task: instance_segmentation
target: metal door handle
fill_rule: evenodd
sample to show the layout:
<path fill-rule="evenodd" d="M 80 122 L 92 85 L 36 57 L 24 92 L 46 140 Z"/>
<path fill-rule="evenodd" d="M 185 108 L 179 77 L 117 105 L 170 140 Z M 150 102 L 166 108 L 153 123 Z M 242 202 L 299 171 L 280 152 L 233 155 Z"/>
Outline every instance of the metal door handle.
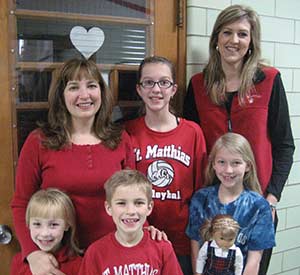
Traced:
<path fill-rule="evenodd" d="M 5 225 L 0 225 L 0 244 L 9 244 L 11 242 L 12 238 L 12 231 L 9 226 Z"/>

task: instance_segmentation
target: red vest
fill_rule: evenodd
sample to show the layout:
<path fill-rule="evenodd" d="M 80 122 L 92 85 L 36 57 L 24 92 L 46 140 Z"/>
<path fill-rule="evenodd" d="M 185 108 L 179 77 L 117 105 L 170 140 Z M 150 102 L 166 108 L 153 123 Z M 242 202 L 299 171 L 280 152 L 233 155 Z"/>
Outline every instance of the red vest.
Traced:
<path fill-rule="evenodd" d="M 238 102 L 238 96 L 234 96 L 232 103 L 230 116 L 224 106 L 218 106 L 211 102 L 206 90 L 202 73 L 197 74 L 192 78 L 192 82 L 195 100 L 200 120 L 200 125 L 203 131 L 206 141 L 208 154 L 217 138 L 228 132 L 228 123 L 231 122 L 232 132 L 238 133 L 246 137 L 250 143 L 255 156 L 257 168 L 258 176 L 263 192 L 265 192 L 271 177 L 272 169 L 272 149 L 267 127 L 268 123 L 268 110 L 274 79 L 278 72 L 275 68 L 268 67 L 262 69 L 265 75 L 265 79 L 255 85 L 255 89 L 251 97 L 247 98 L 245 104 L 241 106 Z"/>

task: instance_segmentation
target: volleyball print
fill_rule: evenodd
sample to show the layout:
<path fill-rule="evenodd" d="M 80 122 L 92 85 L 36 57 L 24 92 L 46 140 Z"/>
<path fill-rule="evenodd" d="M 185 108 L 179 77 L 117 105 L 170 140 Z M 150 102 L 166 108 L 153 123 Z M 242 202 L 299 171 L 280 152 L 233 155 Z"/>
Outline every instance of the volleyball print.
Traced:
<path fill-rule="evenodd" d="M 158 160 L 153 162 L 148 166 L 147 173 L 147 177 L 150 182 L 155 186 L 160 187 L 165 187 L 171 184 L 172 181 L 174 177 L 174 170 L 172 166 L 170 164 L 163 160 Z"/>

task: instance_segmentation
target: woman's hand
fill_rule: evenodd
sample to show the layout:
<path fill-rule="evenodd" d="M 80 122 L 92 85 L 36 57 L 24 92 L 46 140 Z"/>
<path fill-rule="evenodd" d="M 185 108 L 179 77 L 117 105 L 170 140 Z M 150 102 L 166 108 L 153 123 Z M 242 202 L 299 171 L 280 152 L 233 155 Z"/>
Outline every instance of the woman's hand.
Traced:
<path fill-rule="evenodd" d="M 266 198 L 266 199 L 269 203 L 269 204 L 273 206 L 274 207 L 271 207 L 273 221 L 274 223 L 275 219 L 276 206 L 278 202 L 278 201 L 276 197 L 270 193 L 269 193 Z"/>
<path fill-rule="evenodd" d="M 27 260 L 29 264 L 31 272 L 34 275 L 66 275 L 58 269 L 58 263 L 56 259 L 52 254 L 44 252 L 44 251 L 39 250 L 31 253 L 27 256 Z"/>
<path fill-rule="evenodd" d="M 158 230 L 158 229 L 153 226 L 149 226 L 144 228 L 148 230 L 149 231 L 150 231 L 151 238 L 154 240 L 160 241 L 163 240 L 168 241 L 168 238 L 165 232 L 163 231 Z"/>

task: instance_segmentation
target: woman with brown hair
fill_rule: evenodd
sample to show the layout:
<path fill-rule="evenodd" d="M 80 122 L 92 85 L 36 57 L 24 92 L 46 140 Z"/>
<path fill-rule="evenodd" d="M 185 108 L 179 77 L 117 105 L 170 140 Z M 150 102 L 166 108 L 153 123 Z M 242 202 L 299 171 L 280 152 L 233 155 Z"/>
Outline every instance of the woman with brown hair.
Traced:
<path fill-rule="evenodd" d="M 57 262 L 54 256 L 42 251 L 33 243 L 25 223 L 25 213 L 27 204 L 33 193 L 40 189 L 51 187 L 63 190 L 70 196 L 76 209 L 78 234 L 80 247 L 85 249 L 91 243 L 114 229 L 114 225 L 104 208 L 105 194 L 103 184 L 115 172 L 127 167 L 135 168 L 132 146 L 128 135 L 113 123 L 111 118 L 113 103 L 112 94 L 108 89 L 95 63 L 89 60 L 72 59 L 63 65 L 51 86 L 49 93 L 49 106 L 48 121 L 29 135 L 22 149 L 19 159 L 16 180 L 16 188 L 12 203 L 14 222 L 18 239 L 21 245 L 23 259 L 27 259 L 32 273 L 36 275 L 53 274 L 62 274 L 57 267 Z"/>

